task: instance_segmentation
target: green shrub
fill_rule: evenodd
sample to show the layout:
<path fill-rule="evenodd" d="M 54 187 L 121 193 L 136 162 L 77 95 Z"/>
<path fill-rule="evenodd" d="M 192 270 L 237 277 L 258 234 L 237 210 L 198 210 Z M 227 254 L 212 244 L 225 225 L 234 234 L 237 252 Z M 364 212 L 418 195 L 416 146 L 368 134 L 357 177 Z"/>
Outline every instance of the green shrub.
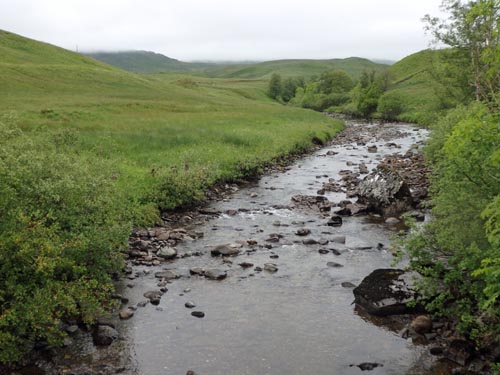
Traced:
<path fill-rule="evenodd" d="M 114 188 L 117 175 L 110 162 L 74 151 L 74 144 L 78 142 L 77 137 L 69 131 L 54 133 L 39 131 L 24 133 L 16 126 L 14 118 L 2 118 L 0 122 L 0 363 L 16 361 L 27 351 L 32 343 L 39 340 L 45 340 L 51 344 L 59 344 L 64 336 L 59 329 L 61 319 L 72 318 L 88 323 L 104 308 L 111 289 L 110 273 L 120 270 L 122 259 L 119 251 L 126 243 L 130 230 L 126 217 L 126 200 Z"/>
<path fill-rule="evenodd" d="M 400 95 L 397 93 L 386 92 L 385 94 L 381 96 L 378 103 L 377 110 L 383 118 L 388 119 L 394 119 L 403 112 L 403 108 L 404 102 Z"/>
<path fill-rule="evenodd" d="M 439 314 L 458 318 L 458 329 L 467 336 L 475 340 L 480 347 L 490 346 L 500 335 L 500 287 L 498 282 L 500 274 L 500 178 L 500 120 L 498 115 L 489 113 L 484 106 L 477 104 L 456 109 L 441 121 L 433 133 L 426 153 L 432 163 L 434 171 L 431 184 L 433 220 L 419 233 L 410 237 L 407 244 L 413 267 L 428 277 L 423 288 L 424 294 L 431 297 L 430 309 Z"/>

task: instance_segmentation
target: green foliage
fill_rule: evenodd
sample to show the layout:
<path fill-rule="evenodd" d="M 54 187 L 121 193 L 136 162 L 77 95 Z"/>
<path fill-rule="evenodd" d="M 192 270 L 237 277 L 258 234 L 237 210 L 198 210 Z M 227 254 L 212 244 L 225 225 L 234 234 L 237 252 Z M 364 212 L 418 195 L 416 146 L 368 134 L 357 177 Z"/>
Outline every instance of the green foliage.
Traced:
<path fill-rule="evenodd" d="M 59 344 L 64 336 L 59 329 L 59 322 L 65 318 L 78 318 L 89 324 L 105 304 L 112 289 L 110 274 L 119 270 L 122 263 L 120 249 L 125 245 L 131 228 L 128 223 L 126 198 L 116 190 L 116 171 L 112 164 L 100 156 L 80 153 L 76 146 L 80 139 L 70 130 L 53 133 L 42 131 L 25 133 L 16 126 L 13 118 L 3 118 L 0 122 L 0 363 L 11 362 L 19 359 L 33 341 L 46 340 L 52 344 Z"/>
<path fill-rule="evenodd" d="M 474 90 L 476 100 L 481 100 L 496 109 L 500 108 L 500 100 L 498 96 L 500 89 L 500 72 L 498 68 L 498 63 L 500 56 L 500 0 L 480 0 L 463 2 L 459 0 L 443 0 L 442 9 L 447 12 L 449 18 L 443 19 L 426 15 L 427 28 L 436 40 L 458 50 L 465 51 L 468 59 L 463 61 L 467 64 L 460 69 L 469 73 L 469 84 Z"/>
<path fill-rule="evenodd" d="M 297 88 L 305 86 L 305 82 L 304 78 L 300 77 L 294 78 L 296 77 L 288 77 L 283 80 L 282 84 L 281 97 L 285 102 L 289 102 L 295 95 Z"/>
<path fill-rule="evenodd" d="M 407 243 L 413 267 L 427 276 L 423 288 L 424 293 L 432 298 L 429 306 L 435 313 L 459 318 L 458 328 L 469 337 L 475 339 L 480 347 L 491 345 L 493 340 L 500 334 L 500 305 L 498 301 L 500 290 L 498 279 L 500 272 L 500 235 L 499 219 L 500 171 L 499 155 L 500 145 L 500 120 L 497 115 L 489 112 L 485 106 L 476 104 L 472 106 L 459 108 L 440 121 L 433 135 L 427 153 L 433 165 L 432 191 L 433 221 L 422 230 L 411 237 Z"/>
<path fill-rule="evenodd" d="M 379 112 L 383 118 L 388 119 L 394 119 L 403 112 L 404 108 L 405 99 L 398 94 L 393 92 L 389 92 L 382 95 L 379 99 L 377 108 L 377 112 Z"/>
<path fill-rule="evenodd" d="M 268 95 L 273 99 L 277 99 L 280 97 L 282 89 L 282 83 L 281 76 L 278 74 L 274 73 L 271 77 L 268 88 Z"/>
<path fill-rule="evenodd" d="M 330 70 L 321 74 L 321 75 L 318 81 L 318 89 L 320 93 L 328 95 L 334 93 L 345 93 L 351 90 L 354 86 L 353 80 L 346 72 L 339 70 Z"/>

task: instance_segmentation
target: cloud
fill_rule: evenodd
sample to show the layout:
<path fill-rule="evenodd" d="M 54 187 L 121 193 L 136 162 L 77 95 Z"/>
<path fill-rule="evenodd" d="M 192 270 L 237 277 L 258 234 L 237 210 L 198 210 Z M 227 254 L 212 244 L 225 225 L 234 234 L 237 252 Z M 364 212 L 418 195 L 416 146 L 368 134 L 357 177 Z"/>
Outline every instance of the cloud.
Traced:
<path fill-rule="evenodd" d="M 384 0 L 352 0 L 348 1 L 328 0 L 266 0 L 241 1 L 217 0 L 207 1 L 197 0 L 47 0 L 0 0 L 0 28 L 70 49 L 91 50 L 150 50 L 183 60 L 255 60 L 289 58 L 326 58 L 356 56 L 397 59 L 427 47 L 427 42 L 420 19 L 427 13 L 438 14 L 438 3 L 434 0 L 406 1 Z"/>

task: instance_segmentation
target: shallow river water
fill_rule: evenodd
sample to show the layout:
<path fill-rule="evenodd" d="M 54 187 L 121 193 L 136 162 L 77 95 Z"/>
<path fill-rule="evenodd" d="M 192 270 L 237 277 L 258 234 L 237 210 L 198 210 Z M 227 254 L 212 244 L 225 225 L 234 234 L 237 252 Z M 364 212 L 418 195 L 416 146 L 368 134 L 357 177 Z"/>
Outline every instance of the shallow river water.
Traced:
<path fill-rule="evenodd" d="M 158 306 L 148 305 L 137 310 L 135 316 L 124 323 L 124 330 L 132 349 L 132 357 L 138 373 L 146 375 L 184 375 L 189 369 L 200 375 L 305 375 L 358 374 L 362 371 L 356 365 L 366 361 L 382 364 L 369 374 L 438 374 L 428 368 L 430 363 L 425 346 L 416 346 L 399 336 L 397 332 L 383 326 L 378 326 L 354 309 L 352 289 L 341 286 L 344 281 L 357 284 L 374 269 L 392 266 L 393 256 L 387 251 L 394 229 L 367 216 L 345 217 L 342 227 L 326 227 L 327 217 L 314 210 L 281 207 L 291 205 L 291 197 L 298 194 L 314 196 L 328 178 L 340 179 L 339 171 L 347 169 L 358 170 L 357 164 L 363 162 L 372 170 L 385 155 L 397 152 L 404 153 L 414 144 L 425 138 L 426 132 L 406 124 L 389 124 L 369 130 L 370 125 L 352 123 L 365 137 L 367 145 L 377 145 L 377 153 L 368 152 L 367 147 L 351 143 L 331 145 L 297 161 L 286 171 L 265 176 L 255 184 L 235 192 L 229 200 L 211 203 L 210 208 L 220 211 L 244 209 L 233 216 L 223 214 L 185 229 L 203 233 L 204 237 L 177 245 L 178 253 L 202 251 L 202 256 L 179 259 L 156 267 L 133 268 L 141 275 L 124 292 L 132 306 L 144 300 L 143 292 L 158 289 L 154 273 L 163 269 L 174 269 L 183 276 L 170 283 Z M 244 247 L 241 255 L 231 258 L 232 265 L 209 255 L 213 246 L 250 239 L 273 247 L 256 246 L 254 251 L 246 253 Z M 191 267 L 217 268 L 227 271 L 227 278 L 219 281 L 209 280 L 201 276 L 189 276 Z M 303 238 L 331 240 L 336 235 L 346 235 L 346 244 L 302 245 Z M 278 272 L 256 272 L 253 267 L 245 269 L 239 266 L 240 262 L 249 262 L 261 267 L 266 263 L 276 263 Z M 192 317 L 191 310 L 184 306 L 187 301 L 195 302 L 197 311 L 205 312 L 205 318 Z M 343 193 L 327 193 L 326 197 L 334 203 L 346 198 Z M 280 242 L 270 243 L 265 241 L 272 232 L 283 236 Z M 300 238 L 294 232 L 303 227 L 310 229 L 312 234 Z M 318 249 L 337 249 L 340 253 L 319 254 Z M 343 267 L 327 267 L 328 262 L 340 263 Z M 386 145 L 389 140 L 402 148 Z M 327 151 L 336 151 L 337 155 L 326 155 Z"/>

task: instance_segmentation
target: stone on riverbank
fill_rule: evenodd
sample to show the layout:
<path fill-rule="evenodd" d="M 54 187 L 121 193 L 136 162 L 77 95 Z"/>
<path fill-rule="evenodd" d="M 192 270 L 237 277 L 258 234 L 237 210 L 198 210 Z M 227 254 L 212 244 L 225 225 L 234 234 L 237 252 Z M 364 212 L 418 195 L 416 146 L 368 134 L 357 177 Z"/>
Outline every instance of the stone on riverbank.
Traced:
<path fill-rule="evenodd" d="M 417 295 L 410 285 L 410 275 L 399 269 L 377 269 L 363 279 L 360 285 L 353 290 L 355 298 L 355 303 L 372 315 L 383 316 L 412 313 L 422 311 L 422 306 L 419 304 L 410 307 L 409 302 L 415 301 Z"/>

